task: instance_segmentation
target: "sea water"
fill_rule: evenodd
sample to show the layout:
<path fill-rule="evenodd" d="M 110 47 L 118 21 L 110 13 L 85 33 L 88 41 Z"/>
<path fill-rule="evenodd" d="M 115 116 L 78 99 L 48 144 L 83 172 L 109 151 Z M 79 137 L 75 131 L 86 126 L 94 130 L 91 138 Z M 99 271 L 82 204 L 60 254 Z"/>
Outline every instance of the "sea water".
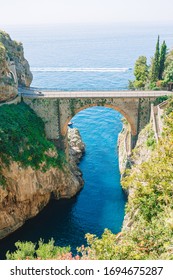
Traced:
<path fill-rule="evenodd" d="M 133 79 L 133 69 L 135 61 L 139 55 L 146 55 L 150 64 L 150 59 L 154 52 L 157 36 L 160 35 L 161 40 L 165 40 L 170 49 L 173 44 L 173 32 L 171 26 L 161 26 L 157 25 L 149 26 L 112 25 L 102 26 L 70 26 L 65 26 L 6 27 L 6 31 L 10 33 L 12 38 L 23 42 L 26 57 L 29 62 L 33 76 L 32 87 L 37 87 L 41 89 L 72 90 L 124 90 L 128 88 L 128 80 Z M 126 197 L 122 190 L 120 183 L 120 176 L 118 164 L 117 143 L 118 134 L 122 128 L 122 116 L 114 110 L 102 107 L 94 107 L 80 112 L 72 119 L 73 125 L 79 129 L 83 140 L 86 145 L 86 151 L 79 165 L 85 182 L 83 190 L 76 196 L 70 200 L 51 201 L 39 215 L 25 223 L 23 227 L 0 242 L 0 250 L 2 259 L 6 250 L 13 250 L 15 241 L 19 240 L 24 241 L 29 240 L 36 242 L 41 238 L 47 241 L 53 236 L 56 245 L 63 246 L 71 245 L 73 253 L 76 247 L 86 243 L 85 234 L 89 232 L 100 237 L 106 227 L 114 233 L 120 232 L 122 226 Z"/>

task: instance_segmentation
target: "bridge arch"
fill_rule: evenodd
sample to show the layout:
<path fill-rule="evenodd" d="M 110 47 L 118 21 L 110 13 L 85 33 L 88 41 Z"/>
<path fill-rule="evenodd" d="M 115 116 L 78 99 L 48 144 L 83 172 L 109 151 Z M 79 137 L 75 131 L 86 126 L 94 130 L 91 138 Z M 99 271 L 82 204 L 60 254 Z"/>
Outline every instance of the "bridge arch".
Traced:
<path fill-rule="evenodd" d="M 72 119 L 72 117 L 82 110 L 96 106 L 101 106 L 111 108 L 121 113 L 126 119 L 130 125 L 131 131 L 130 130 L 131 143 L 132 149 L 135 146 L 138 134 L 150 120 L 150 114 L 151 104 L 158 96 L 172 95 L 172 93 L 165 91 L 93 91 L 78 91 L 74 92 L 48 91 L 42 91 L 42 95 L 38 95 L 38 91 L 34 90 L 29 90 L 31 91 L 21 89 L 20 93 L 22 94 L 23 101 L 29 105 L 45 123 L 45 131 L 47 138 L 53 141 L 62 148 L 66 147 L 67 131 L 68 122 Z"/>
<path fill-rule="evenodd" d="M 117 111 L 123 115 L 126 119 L 130 126 L 131 130 L 131 133 L 134 137 L 137 133 L 136 126 L 136 124 L 133 119 L 130 115 L 131 114 L 126 113 L 123 109 L 115 105 L 109 104 L 99 105 L 95 103 L 91 104 L 88 104 L 74 110 L 74 114 L 68 117 L 63 126 L 61 130 L 61 135 L 66 137 L 68 124 L 73 117 L 78 113 L 83 110 L 88 109 L 86 108 L 97 107 L 104 107 L 114 109 L 116 111 Z"/>

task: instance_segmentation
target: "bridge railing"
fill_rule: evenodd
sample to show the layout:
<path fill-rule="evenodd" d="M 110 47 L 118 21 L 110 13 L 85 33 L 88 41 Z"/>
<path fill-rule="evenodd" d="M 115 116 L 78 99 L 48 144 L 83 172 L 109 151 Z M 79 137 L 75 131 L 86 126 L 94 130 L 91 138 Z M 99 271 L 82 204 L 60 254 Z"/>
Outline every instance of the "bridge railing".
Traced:
<path fill-rule="evenodd" d="M 113 98 L 117 97 L 122 98 L 132 98 L 153 97 L 157 97 L 167 95 L 173 95 L 173 92 L 167 91 L 73 91 L 40 91 L 42 92 L 34 91 L 30 91 L 26 90 L 28 91 L 23 91 L 22 95 L 23 94 L 31 98 L 104 98 L 108 97 Z"/>

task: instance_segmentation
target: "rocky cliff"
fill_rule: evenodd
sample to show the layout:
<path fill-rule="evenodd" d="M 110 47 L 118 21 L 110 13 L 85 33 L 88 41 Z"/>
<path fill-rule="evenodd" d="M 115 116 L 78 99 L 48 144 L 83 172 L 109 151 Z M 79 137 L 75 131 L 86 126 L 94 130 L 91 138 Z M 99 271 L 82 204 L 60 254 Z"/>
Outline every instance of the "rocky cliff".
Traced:
<path fill-rule="evenodd" d="M 119 168 L 122 178 L 125 174 L 126 170 L 131 168 L 135 165 L 141 164 L 142 163 L 148 160 L 151 154 L 152 148 L 150 148 L 150 144 L 149 142 L 151 139 L 151 146 L 154 145 L 155 141 L 154 134 L 151 123 L 146 126 L 139 134 L 137 142 L 134 149 L 133 148 L 132 154 L 128 154 L 128 152 L 126 149 L 126 138 L 129 132 L 129 126 L 125 123 L 124 122 L 122 131 L 119 133 L 118 140 L 118 144 L 119 164 Z"/>
<path fill-rule="evenodd" d="M 79 163 L 79 162 L 85 151 L 85 145 L 82 140 L 79 130 L 76 128 L 72 128 L 68 127 L 68 138 L 69 152 L 69 156 L 70 162 L 72 162 Z"/>
<path fill-rule="evenodd" d="M 127 125 L 124 125 L 122 131 L 119 136 L 119 145 L 118 143 L 119 151 L 119 167 L 121 174 L 122 181 L 126 174 L 126 173 L 132 172 L 136 172 L 136 171 L 141 164 L 148 161 L 152 153 L 152 144 L 151 147 L 149 141 L 153 136 L 153 146 L 155 142 L 152 126 L 150 122 L 139 134 L 137 142 L 135 147 L 130 156 L 128 156 L 124 148 L 125 137 L 128 130 L 129 129 Z M 123 229 L 126 229 L 131 227 L 133 223 L 134 218 L 138 211 L 134 209 L 133 216 L 131 216 L 127 213 L 126 213 L 123 224 Z M 134 191 L 133 187 L 132 187 L 125 190 L 129 197 L 128 200 L 132 200 L 133 198 Z"/>
<path fill-rule="evenodd" d="M 24 224 L 24 222 L 34 216 L 48 203 L 50 199 L 70 198 L 78 193 L 81 189 L 83 185 L 82 175 L 76 164 L 76 157 L 70 156 L 71 160 L 70 163 L 65 160 L 65 156 L 62 151 L 58 150 L 51 142 L 46 139 L 44 129 L 44 122 L 35 113 L 30 107 L 23 103 L 0 106 L 0 240 Z M 81 141 L 79 134 L 75 128 L 75 133 L 70 133 L 70 143 L 73 143 L 73 149 L 78 150 L 84 146 Z"/>
<path fill-rule="evenodd" d="M 72 128 L 68 127 L 68 138 L 69 156 L 69 161 L 71 168 L 72 171 L 81 183 L 83 185 L 82 173 L 77 164 L 79 163 L 85 151 L 85 145 L 82 140 L 79 130 L 76 128 Z"/>
<path fill-rule="evenodd" d="M 153 128 L 152 123 L 148 124 L 141 132 L 138 137 L 138 140 L 135 148 L 132 152 L 131 159 L 131 168 L 125 170 L 124 176 L 122 178 L 122 186 L 129 192 L 128 201 L 126 207 L 126 213 L 121 234 L 119 238 L 118 247 L 118 251 L 122 259 L 172 259 L 173 249 L 172 250 L 173 238 L 173 212 L 172 208 L 173 200 L 173 150 L 172 146 L 173 136 L 173 100 L 170 99 L 165 109 L 163 116 L 163 130 L 157 142 Z"/>
<path fill-rule="evenodd" d="M 12 98 L 16 96 L 17 94 L 17 90 L 18 86 L 30 86 L 30 85 L 32 81 L 32 74 L 30 71 L 29 65 L 27 61 L 24 57 L 24 52 L 22 44 L 15 41 L 11 39 L 9 35 L 3 31 L 0 31 L 0 101 L 4 101 Z"/>
<path fill-rule="evenodd" d="M 57 199 L 64 198 L 70 198 L 76 194 L 80 190 L 82 186 L 81 181 L 72 172 L 67 165 L 62 169 L 52 167 L 45 172 L 39 170 L 35 170 L 30 167 L 26 168 L 22 168 L 17 162 L 11 162 L 10 166 L 6 167 L 0 160 L 1 169 L 1 173 L 5 179 L 6 183 L 5 187 L 0 186 L 0 240 L 23 225 L 26 220 L 32 218 L 42 210 L 47 204 L 51 198 Z"/>
<path fill-rule="evenodd" d="M 119 168 L 121 176 L 121 178 L 122 178 L 125 172 L 125 170 L 131 166 L 131 159 L 129 155 L 129 153 L 127 149 L 127 141 L 131 141 L 128 138 L 130 134 L 129 133 L 129 125 L 123 120 L 123 127 L 121 132 L 119 133 L 118 138 L 118 145 L 117 143 L 118 150 Z"/>

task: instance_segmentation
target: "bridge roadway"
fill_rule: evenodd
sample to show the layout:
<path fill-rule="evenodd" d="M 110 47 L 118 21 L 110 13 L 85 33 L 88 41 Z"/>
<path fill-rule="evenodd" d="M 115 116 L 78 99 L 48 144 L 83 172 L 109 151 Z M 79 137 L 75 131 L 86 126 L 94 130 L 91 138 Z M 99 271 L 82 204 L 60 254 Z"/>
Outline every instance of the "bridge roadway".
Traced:
<path fill-rule="evenodd" d="M 135 98 L 133 97 L 141 98 L 154 97 L 158 97 L 168 95 L 173 95 L 173 92 L 169 91 L 59 91 L 49 90 L 29 89 L 19 88 L 19 93 L 23 96 L 31 98 L 95 98 L 93 97 L 100 98 L 105 98 L 109 97 L 116 98 L 114 97 L 125 98 Z"/>

